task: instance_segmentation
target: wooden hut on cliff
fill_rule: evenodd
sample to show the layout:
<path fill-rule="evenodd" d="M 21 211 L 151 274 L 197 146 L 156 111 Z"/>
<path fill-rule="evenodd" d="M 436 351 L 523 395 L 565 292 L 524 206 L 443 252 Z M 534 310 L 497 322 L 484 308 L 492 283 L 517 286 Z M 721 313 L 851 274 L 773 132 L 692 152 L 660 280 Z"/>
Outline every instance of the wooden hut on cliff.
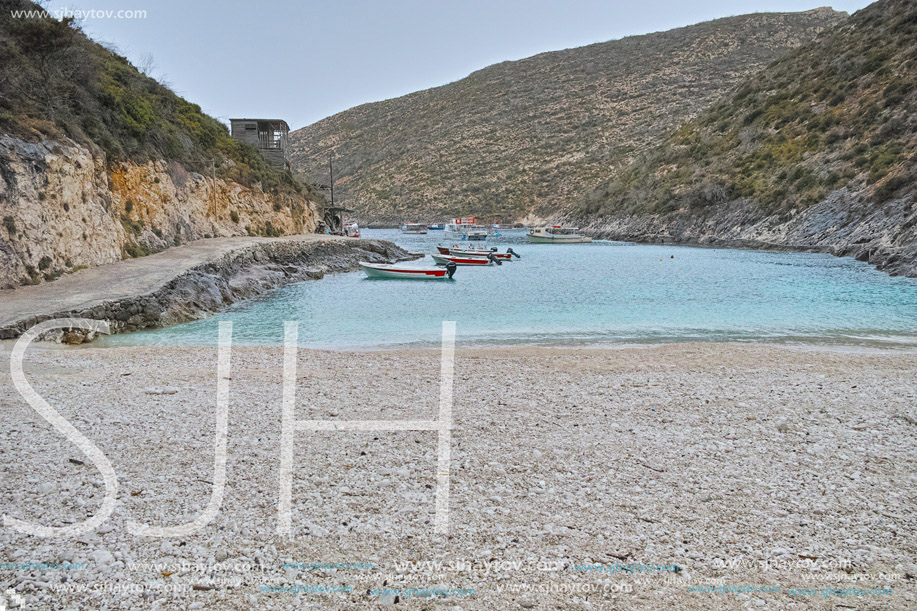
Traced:
<path fill-rule="evenodd" d="M 258 148 L 264 158 L 273 166 L 290 169 L 289 138 L 290 127 L 283 119 L 235 118 L 230 120 L 232 138 L 248 143 Z"/>

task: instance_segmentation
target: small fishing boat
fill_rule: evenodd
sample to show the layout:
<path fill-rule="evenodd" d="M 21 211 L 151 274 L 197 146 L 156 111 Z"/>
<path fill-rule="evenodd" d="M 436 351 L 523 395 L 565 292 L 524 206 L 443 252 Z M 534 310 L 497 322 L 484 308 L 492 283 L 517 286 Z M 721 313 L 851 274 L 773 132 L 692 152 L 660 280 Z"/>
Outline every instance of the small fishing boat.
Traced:
<path fill-rule="evenodd" d="M 460 217 L 452 219 L 450 223 L 445 226 L 445 233 L 448 238 L 463 241 L 481 241 L 486 240 L 489 234 L 488 230 L 485 226 L 477 224 L 475 217 Z"/>
<path fill-rule="evenodd" d="M 344 223 L 342 228 L 343 232 L 346 237 L 359 238 L 360 236 L 360 230 L 358 224 L 353 221 Z"/>
<path fill-rule="evenodd" d="M 432 257 L 437 265 L 445 266 L 452 263 L 458 266 L 482 266 L 493 265 L 496 259 L 493 260 L 486 255 L 482 256 L 478 255 L 472 256 L 461 256 L 439 255 L 432 255 Z"/>
<path fill-rule="evenodd" d="M 412 267 L 404 265 L 390 264 L 378 264 L 363 262 L 359 263 L 368 278 L 374 278 L 399 279 L 418 280 L 435 280 L 452 279 L 456 268 L 456 264 L 448 265 L 444 267 Z"/>
<path fill-rule="evenodd" d="M 555 243 L 559 244 L 588 243 L 592 241 L 591 238 L 577 233 L 578 228 L 572 227 L 566 227 L 559 225 L 549 226 L 531 229 L 526 237 L 529 242 L 538 243 Z"/>
<path fill-rule="evenodd" d="M 445 223 L 437 223 L 435 224 L 429 225 L 428 224 L 427 229 L 431 231 L 444 231 L 445 229 Z"/>
<path fill-rule="evenodd" d="M 499 253 L 495 247 L 488 249 L 481 247 L 476 247 L 471 245 L 461 246 L 454 244 L 450 246 L 441 244 L 437 244 L 437 249 L 441 255 L 462 256 L 482 256 L 486 257 L 488 254 L 492 254 L 498 259 L 504 261 L 511 261 L 513 257 L 520 258 L 518 254 L 509 247 L 505 253 Z"/>
<path fill-rule="evenodd" d="M 427 234 L 427 228 L 425 224 L 419 223 L 404 223 L 401 228 L 402 233 L 409 234 Z"/>

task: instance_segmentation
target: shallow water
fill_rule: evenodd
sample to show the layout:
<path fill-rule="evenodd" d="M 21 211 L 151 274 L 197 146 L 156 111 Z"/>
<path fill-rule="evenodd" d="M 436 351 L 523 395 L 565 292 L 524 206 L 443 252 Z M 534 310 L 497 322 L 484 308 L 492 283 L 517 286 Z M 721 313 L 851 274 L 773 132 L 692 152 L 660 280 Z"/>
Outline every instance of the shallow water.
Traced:
<path fill-rule="evenodd" d="M 438 345 L 442 320 L 455 320 L 460 344 L 528 344 L 563 345 L 708 341 L 758 341 L 917 347 L 917 280 L 889 276 L 859 261 L 826 255 L 647 245 L 600 241 L 576 245 L 538 245 L 525 243 L 523 231 L 513 231 L 487 243 L 504 249 L 511 245 L 523 258 L 497 267 L 458 269 L 453 282 L 431 281 L 368 280 L 361 271 L 288 286 L 210 318 L 164 329 L 103 338 L 103 345 L 152 344 L 216 344 L 217 321 L 232 320 L 235 343 L 281 344 L 284 320 L 298 320 L 300 344 L 311 348 L 380 347 L 403 345 Z M 389 239 L 412 251 L 430 253 L 443 238 L 442 231 L 410 237 L 395 230 L 364 230 L 364 237 Z"/>

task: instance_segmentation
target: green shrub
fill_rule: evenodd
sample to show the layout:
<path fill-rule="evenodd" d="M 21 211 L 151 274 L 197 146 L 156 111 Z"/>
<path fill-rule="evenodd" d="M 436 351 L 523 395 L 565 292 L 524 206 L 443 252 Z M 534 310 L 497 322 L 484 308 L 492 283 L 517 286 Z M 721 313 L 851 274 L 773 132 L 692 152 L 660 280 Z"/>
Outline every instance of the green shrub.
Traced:
<path fill-rule="evenodd" d="M 134 235 L 139 235 L 142 231 L 142 225 L 134 221 L 125 215 L 121 215 L 120 219 L 122 226 L 125 230 L 127 232 Z"/>
<path fill-rule="evenodd" d="M 40 260 L 38 266 L 38 270 L 45 270 L 50 267 L 52 263 L 52 259 L 48 256 L 43 256 Z"/>
<path fill-rule="evenodd" d="M 151 250 L 144 244 L 139 244 L 133 241 L 130 241 L 124 245 L 124 256 L 132 258 L 137 258 L 149 255 Z"/>
<path fill-rule="evenodd" d="M 909 184 L 909 181 L 907 177 L 901 175 L 897 175 L 888 178 L 880 185 L 875 190 L 875 195 L 878 201 L 883 202 L 892 199 L 896 194 L 900 190 Z"/>
<path fill-rule="evenodd" d="M 284 235 L 283 229 L 279 228 L 275 228 L 270 221 L 267 221 L 264 226 L 260 234 L 266 237 L 279 237 Z"/>

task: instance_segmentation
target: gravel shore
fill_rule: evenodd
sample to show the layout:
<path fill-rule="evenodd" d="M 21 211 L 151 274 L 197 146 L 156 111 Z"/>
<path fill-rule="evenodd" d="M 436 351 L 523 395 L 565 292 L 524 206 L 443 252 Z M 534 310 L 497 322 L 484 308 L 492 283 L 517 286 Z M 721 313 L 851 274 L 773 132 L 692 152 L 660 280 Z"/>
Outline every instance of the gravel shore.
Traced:
<path fill-rule="evenodd" d="M 283 357 L 280 347 L 237 347 L 232 350 L 226 495 L 217 517 L 196 534 L 172 539 L 141 538 L 126 532 L 127 520 L 168 527 L 193 521 L 209 503 L 214 472 L 217 350 L 197 347 L 72 348 L 34 345 L 26 355 L 25 375 L 39 393 L 110 458 L 121 487 L 112 517 L 95 533 L 68 540 L 40 539 L 0 527 L 0 594 L 11 587 L 30 609 L 501 609 L 917 609 L 917 353 L 840 351 L 729 344 L 687 344 L 611 349 L 506 348 L 456 351 L 448 535 L 434 534 L 437 432 L 298 432 L 295 437 L 292 538 L 277 536 Z M 12 385 L 8 363 L 12 342 L 2 342 L 0 382 L 0 513 L 57 527 L 81 521 L 97 511 L 104 495 L 102 476 L 82 453 L 31 410 Z M 439 351 L 419 350 L 348 352 L 299 350 L 296 419 L 301 420 L 435 420 L 439 404 Z"/>

